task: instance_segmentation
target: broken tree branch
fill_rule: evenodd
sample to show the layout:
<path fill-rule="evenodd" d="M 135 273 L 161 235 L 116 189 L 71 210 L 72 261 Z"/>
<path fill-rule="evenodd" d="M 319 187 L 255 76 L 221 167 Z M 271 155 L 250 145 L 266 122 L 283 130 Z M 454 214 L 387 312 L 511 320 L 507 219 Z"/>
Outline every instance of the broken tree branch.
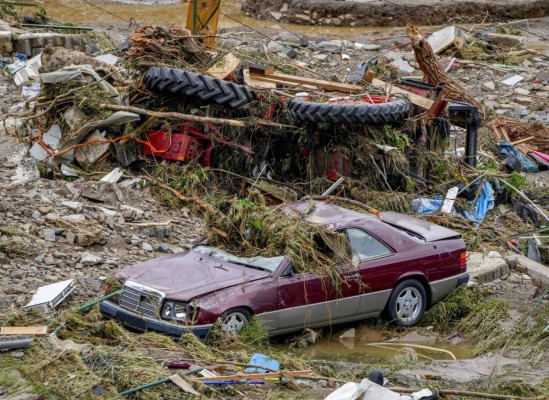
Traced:
<path fill-rule="evenodd" d="M 177 119 L 188 121 L 226 125 L 237 127 L 243 127 L 257 125 L 285 129 L 295 129 L 296 127 L 292 125 L 281 124 L 268 121 L 244 121 L 231 119 L 207 117 L 173 112 L 159 112 L 131 106 L 125 106 L 110 104 L 101 104 L 100 107 L 106 109 L 114 111 L 123 111 L 132 112 L 137 114 L 160 118 Z"/>
<path fill-rule="evenodd" d="M 445 396 L 447 395 L 462 396 L 480 398 L 495 400 L 542 400 L 546 397 L 539 396 L 535 397 L 526 397 L 511 395 L 505 395 L 485 393 L 468 391 L 464 390 L 454 390 L 445 389 L 437 391 L 439 394 Z M 400 393 L 413 393 L 421 389 L 411 389 L 399 387 L 394 388 L 390 387 L 389 389 L 395 392 Z"/>
<path fill-rule="evenodd" d="M 444 70 L 440 66 L 437 61 L 436 56 L 431 46 L 421 33 L 419 29 L 412 25 L 408 25 L 406 30 L 411 40 L 413 49 L 419 66 L 424 74 L 424 81 L 432 85 L 437 85 L 444 82 L 444 92 L 447 98 L 471 104 L 477 107 L 481 108 L 474 98 L 467 94 L 464 89 L 448 76 Z"/>

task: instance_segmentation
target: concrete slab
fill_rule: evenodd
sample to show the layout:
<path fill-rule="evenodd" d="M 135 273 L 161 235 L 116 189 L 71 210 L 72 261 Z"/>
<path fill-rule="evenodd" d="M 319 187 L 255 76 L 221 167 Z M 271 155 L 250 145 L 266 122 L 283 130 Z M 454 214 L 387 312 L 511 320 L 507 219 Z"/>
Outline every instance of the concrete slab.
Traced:
<path fill-rule="evenodd" d="M 534 261 L 524 256 L 515 254 L 510 254 L 506 256 L 506 261 L 511 265 L 515 265 L 515 268 L 521 272 L 526 272 L 532 279 L 533 283 L 538 284 L 543 289 L 549 289 L 549 267 Z"/>
<path fill-rule="evenodd" d="M 472 252 L 468 254 L 468 258 L 467 269 L 470 275 L 471 280 L 474 280 L 479 283 L 485 283 L 500 279 L 509 275 L 509 267 L 506 261 L 500 253 L 494 251 L 486 254 Z"/>

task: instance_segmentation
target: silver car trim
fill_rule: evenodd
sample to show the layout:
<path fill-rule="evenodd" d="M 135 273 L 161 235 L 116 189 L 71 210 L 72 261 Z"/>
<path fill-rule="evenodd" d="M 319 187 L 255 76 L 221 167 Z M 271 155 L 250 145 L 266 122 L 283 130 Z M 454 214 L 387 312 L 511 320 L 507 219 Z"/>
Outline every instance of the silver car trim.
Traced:
<path fill-rule="evenodd" d="M 269 312 L 256 315 L 256 317 L 265 327 L 271 335 L 294 331 L 306 327 L 313 328 L 375 317 L 379 316 L 385 307 L 392 291 L 391 289 L 381 291 L 328 301 L 329 302 L 316 303 Z M 337 313 L 338 309 L 346 309 L 355 309 L 353 314 L 348 314 L 342 312 L 343 316 Z M 283 326 L 279 323 L 284 320 Z"/>
<path fill-rule="evenodd" d="M 457 283 L 460 277 L 467 275 L 467 272 L 461 274 L 435 281 L 431 281 L 429 284 L 431 289 L 432 298 L 431 299 L 431 305 L 444 299 L 452 290 L 456 288 Z"/>

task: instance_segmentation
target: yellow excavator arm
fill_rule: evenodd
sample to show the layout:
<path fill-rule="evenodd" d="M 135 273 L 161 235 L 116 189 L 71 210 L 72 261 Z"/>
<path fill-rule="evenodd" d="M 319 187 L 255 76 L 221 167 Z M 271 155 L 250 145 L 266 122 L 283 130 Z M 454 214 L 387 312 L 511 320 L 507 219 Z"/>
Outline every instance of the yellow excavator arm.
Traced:
<path fill-rule="evenodd" d="M 216 43 L 216 38 L 221 4 L 221 0 L 192 0 L 189 4 L 187 16 L 186 28 L 190 30 L 193 35 L 197 35 L 204 36 L 203 43 L 209 47 L 215 47 Z"/>

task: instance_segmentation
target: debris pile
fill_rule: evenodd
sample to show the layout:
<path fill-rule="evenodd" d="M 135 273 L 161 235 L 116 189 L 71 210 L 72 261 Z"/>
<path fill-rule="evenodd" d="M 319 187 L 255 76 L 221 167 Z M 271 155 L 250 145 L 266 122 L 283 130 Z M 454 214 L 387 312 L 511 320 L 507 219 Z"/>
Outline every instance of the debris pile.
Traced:
<path fill-rule="evenodd" d="M 2 118 L 0 144 L 0 249 L 0 301 L 2 326 L 47 325 L 52 336 L 44 340 L 21 339 L 18 345 L 31 346 L 24 356 L 24 372 L 64 398 L 124 398 L 175 398 L 173 383 L 189 393 L 215 397 L 237 396 L 241 386 L 315 384 L 325 378 L 311 372 L 304 360 L 270 347 L 260 326 L 250 325 L 238 339 L 215 332 L 205 343 L 186 335 L 177 342 L 153 333 L 133 334 L 114 322 L 102 320 L 94 307 L 76 308 L 83 300 L 99 297 L 107 282 L 107 295 L 116 295 L 116 283 L 107 278 L 116 268 L 166 253 L 181 253 L 205 232 L 211 244 L 244 257 L 287 254 L 297 272 L 326 273 L 333 280 L 341 279 L 333 266 L 351 256 L 345 237 L 307 221 L 307 210 L 284 211 L 284 202 L 313 198 L 371 212 L 392 211 L 413 214 L 461 233 L 470 251 L 505 247 L 530 259 L 547 263 L 549 251 L 544 230 L 549 222 L 546 171 L 549 165 L 547 53 L 524 49 L 526 38 L 508 33 L 464 31 L 452 26 L 428 35 L 410 25 L 406 35 L 361 40 L 309 40 L 286 32 L 266 41 L 223 32 L 213 48 L 182 27 L 140 26 L 118 50 L 104 51 L 83 42 L 70 48 L 61 43 L 34 47 L 30 54 L 6 46 L 10 55 L 2 58 L 0 84 Z M 426 320 L 441 324 L 464 317 L 458 328 L 483 345 L 478 354 L 495 349 L 508 332 L 499 328 L 489 332 L 488 325 L 505 313 L 502 303 L 487 303 L 483 310 L 462 298 L 450 309 L 435 308 Z M 46 316 L 28 312 L 4 313 L 9 307 L 27 305 L 33 291 L 44 284 L 75 279 L 69 310 L 53 305 Z M 534 362 L 545 335 L 538 319 L 531 337 L 513 331 L 508 346 L 533 345 L 523 356 Z M 250 344 L 283 366 L 272 370 L 266 365 L 254 365 Z M 466 74 L 471 66 L 494 78 L 481 84 Z M 483 93 L 509 86 L 513 91 L 507 97 Z M 346 388 L 352 390 L 380 389 L 366 381 Z M 172 375 L 174 369 L 184 364 L 189 374 Z M 336 399 L 345 385 L 331 395 Z"/>

